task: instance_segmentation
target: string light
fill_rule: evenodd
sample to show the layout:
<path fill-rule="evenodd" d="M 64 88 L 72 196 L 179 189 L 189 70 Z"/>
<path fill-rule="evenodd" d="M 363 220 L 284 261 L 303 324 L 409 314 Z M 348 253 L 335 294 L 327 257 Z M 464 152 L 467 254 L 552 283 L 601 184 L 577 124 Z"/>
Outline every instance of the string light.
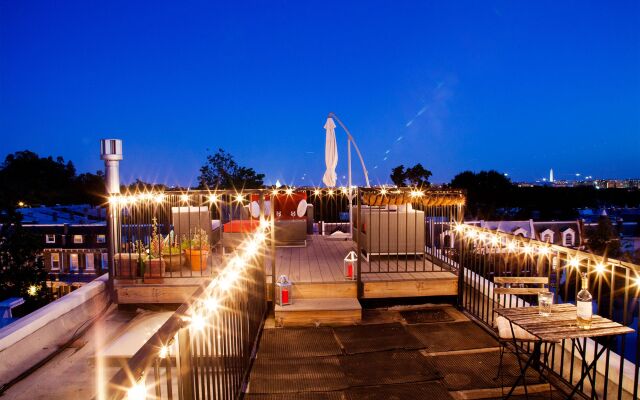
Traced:
<path fill-rule="evenodd" d="M 237 194 L 235 198 L 238 203 L 239 203 L 243 202 L 244 198 L 245 197 L 241 194 Z"/>
<path fill-rule="evenodd" d="M 465 229 L 463 225 L 461 224 L 456 224 L 454 227 L 454 231 L 458 233 L 463 233 Z"/>
<path fill-rule="evenodd" d="M 191 317 L 191 327 L 199 331 L 203 330 L 206 325 L 206 323 L 205 319 L 202 315 L 198 314 L 193 314 Z"/>
<path fill-rule="evenodd" d="M 341 187 L 341 189 L 340 189 L 343 194 L 347 194 L 347 188 L 345 187 Z"/>
<path fill-rule="evenodd" d="M 210 194 L 208 197 L 208 201 L 211 203 L 216 203 L 218 200 L 218 196 L 215 194 Z"/>
<path fill-rule="evenodd" d="M 154 201 L 157 203 L 162 203 L 165 199 L 165 194 L 161 193 L 154 195 Z"/>
<path fill-rule="evenodd" d="M 425 194 L 423 192 L 418 190 L 415 190 L 410 192 L 410 197 L 421 197 Z"/>
<path fill-rule="evenodd" d="M 524 253 L 529 254 L 533 251 L 533 247 L 527 244 L 523 248 Z"/>
<path fill-rule="evenodd" d="M 538 250 L 539 254 L 542 255 L 547 255 L 549 253 L 549 249 L 546 247 L 539 247 Z"/>
<path fill-rule="evenodd" d="M 384 196 L 385 195 L 387 194 L 387 189 L 383 187 L 382 189 L 381 187 L 380 194 Z"/>
<path fill-rule="evenodd" d="M 145 385 L 141 382 L 137 383 L 127 390 L 127 399 L 130 400 L 145 400 L 146 398 L 146 389 Z"/>
<path fill-rule="evenodd" d="M 186 194 L 181 194 L 180 196 L 180 200 L 183 202 L 188 202 L 189 200 L 189 196 Z"/>
<path fill-rule="evenodd" d="M 599 262 L 595 265 L 595 271 L 598 273 L 603 273 L 605 269 L 605 265 L 603 263 Z"/>
<path fill-rule="evenodd" d="M 334 191 L 333 189 L 329 189 L 328 191 L 328 195 L 331 196 L 333 196 L 334 192 Z"/>
<path fill-rule="evenodd" d="M 291 196 L 293 194 L 293 190 L 292 188 L 288 188 L 285 190 L 285 194 L 288 196 Z"/>
<path fill-rule="evenodd" d="M 30 285 L 28 288 L 27 293 L 31 296 L 36 296 L 38 291 L 38 287 L 35 285 Z"/>
<path fill-rule="evenodd" d="M 169 353 L 169 349 L 168 346 L 164 345 L 165 346 L 162 346 L 158 354 L 158 357 L 162 359 L 166 358 L 167 357 Z"/>
<path fill-rule="evenodd" d="M 491 241 L 492 246 L 497 246 L 499 242 L 499 238 L 496 236 L 492 236 L 490 241 Z"/>
<path fill-rule="evenodd" d="M 277 196 L 279 193 L 278 189 L 273 189 L 271 192 L 271 193 L 273 196 Z"/>
<path fill-rule="evenodd" d="M 313 193 L 314 193 L 315 196 L 318 196 L 322 193 L 321 192 L 319 189 L 315 189 Z"/>
<path fill-rule="evenodd" d="M 516 250 L 517 246 L 517 243 L 514 241 L 510 241 L 507 245 L 507 247 L 508 251 L 512 252 Z"/>
<path fill-rule="evenodd" d="M 214 312 L 218 310 L 219 305 L 219 301 L 217 298 L 213 297 L 209 297 L 205 300 L 204 304 L 207 310 L 211 312 Z"/>

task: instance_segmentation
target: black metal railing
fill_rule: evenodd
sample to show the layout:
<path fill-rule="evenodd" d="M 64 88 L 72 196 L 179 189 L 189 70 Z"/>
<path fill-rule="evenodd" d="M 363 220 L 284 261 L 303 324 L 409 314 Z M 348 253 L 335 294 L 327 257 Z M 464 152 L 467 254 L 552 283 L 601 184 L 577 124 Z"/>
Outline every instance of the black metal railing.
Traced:
<path fill-rule="evenodd" d="M 454 246 L 456 232 L 451 229 L 463 218 L 465 197 L 461 191 L 408 188 L 386 188 L 359 188 L 354 207 L 354 240 L 367 262 L 362 268 L 363 273 L 406 273 L 449 270 L 455 270 L 455 264 L 451 262 L 457 250 Z"/>
<path fill-rule="evenodd" d="M 141 192 L 114 196 L 110 198 L 110 214 L 115 222 L 109 239 L 114 243 L 110 248 L 111 279 L 160 283 L 167 278 L 213 277 L 221 266 L 224 252 L 232 252 L 248 234 L 254 232 L 263 217 L 270 215 L 265 205 L 267 190 L 246 190 L 239 192 L 228 190 L 213 191 L 196 190 L 190 191 Z"/>
<path fill-rule="evenodd" d="M 594 299 L 593 305 L 595 313 L 634 329 L 636 333 L 616 337 L 612 344 L 604 340 L 585 340 L 585 345 L 593 350 L 592 354 L 606 346 L 606 353 L 597 363 L 598 376 L 594 385 L 583 383 L 580 388 L 583 393 L 592 398 L 597 394 L 601 398 L 638 398 L 639 378 L 640 342 L 638 338 L 640 299 L 640 266 L 617 260 L 605 258 L 579 250 L 564 247 L 501 232 L 487 230 L 472 225 L 460 224 L 454 227 L 459 253 L 451 260 L 459 269 L 459 304 L 470 314 L 489 327 L 493 327 L 495 317 L 494 308 L 533 305 L 538 301 L 532 296 L 495 296 L 493 277 L 512 276 L 525 276 L 548 277 L 555 303 L 575 303 L 577 293 L 580 289 L 580 273 L 585 272 L 589 278 L 589 287 Z M 582 366 L 569 341 L 565 340 L 557 346 L 547 365 L 554 374 L 568 383 L 574 383 Z"/>
<path fill-rule="evenodd" d="M 267 309 L 265 291 L 265 277 L 264 254 L 267 248 L 269 228 L 260 228 L 245 239 L 228 260 L 215 279 L 206 282 L 194 294 L 189 302 L 183 304 L 108 383 L 105 388 L 100 388 L 105 395 L 100 397 L 112 400 L 127 399 L 237 399 L 241 394 L 246 382 Z"/>

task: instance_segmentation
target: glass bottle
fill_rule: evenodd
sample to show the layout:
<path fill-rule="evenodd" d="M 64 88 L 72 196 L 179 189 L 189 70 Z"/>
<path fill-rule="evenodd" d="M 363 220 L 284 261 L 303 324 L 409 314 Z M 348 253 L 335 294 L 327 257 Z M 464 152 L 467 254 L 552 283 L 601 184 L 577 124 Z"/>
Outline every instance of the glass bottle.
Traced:
<path fill-rule="evenodd" d="M 592 316 L 593 312 L 592 306 L 592 302 L 593 298 L 591 294 L 588 290 L 588 279 L 586 273 L 582 273 L 582 289 L 578 293 L 576 298 L 577 308 L 577 324 L 578 328 L 583 329 L 591 329 Z"/>

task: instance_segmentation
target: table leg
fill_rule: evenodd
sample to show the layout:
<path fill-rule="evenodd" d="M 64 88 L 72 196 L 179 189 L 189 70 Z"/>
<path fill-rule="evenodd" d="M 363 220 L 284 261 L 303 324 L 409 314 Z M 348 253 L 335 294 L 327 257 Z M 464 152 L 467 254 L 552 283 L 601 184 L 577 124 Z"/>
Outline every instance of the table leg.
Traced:
<path fill-rule="evenodd" d="M 595 393 L 595 388 L 594 377 L 591 376 L 591 370 L 594 369 L 594 375 L 597 371 L 595 367 L 599 359 L 606 350 L 607 346 L 603 346 L 595 355 L 594 353 L 594 358 L 592 362 L 588 365 L 586 358 L 586 347 L 583 347 L 580 343 L 580 338 L 576 339 L 572 339 L 572 346 L 575 346 L 582 358 L 582 362 L 585 367 L 582 372 L 581 377 L 573 388 L 571 393 L 566 397 L 567 400 L 572 399 L 574 394 L 577 392 L 579 386 L 581 385 L 585 378 L 589 377 L 589 379 L 592 385 L 592 390 L 595 395 L 596 399 L 598 398 L 597 393 Z"/>
<path fill-rule="evenodd" d="M 510 397 L 521 380 L 525 381 L 524 382 L 525 395 L 528 399 L 528 393 L 526 381 L 526 372 L 535 359 L 539 360 L 541 352 L 541 348 L 542 342 L 537 340 L 534 344 L 534 349 L 531 355 L 523 367 L 522 366 L 518 351 L 517 343 L 514 338 L 514 343 L 516 350 L 516 356 L 518 360 L 520 367 L 521 373 L 513 385 L 508 393 L 504 398 L 506 399 L 510 398 Z"/>

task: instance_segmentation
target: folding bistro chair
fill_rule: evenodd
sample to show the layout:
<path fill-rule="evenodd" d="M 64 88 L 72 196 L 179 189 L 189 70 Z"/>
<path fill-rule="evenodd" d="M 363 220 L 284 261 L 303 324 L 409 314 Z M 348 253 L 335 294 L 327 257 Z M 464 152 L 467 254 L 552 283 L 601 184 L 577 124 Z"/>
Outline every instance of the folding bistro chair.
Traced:
<path fill-rule="evenodd" d="M 524 306 L 524 300 L 513 296 L 535 296 L 537 302 L 537 293 L 548 290 L 549 282 L 549 277 L 494 277 L 493 301 L 494 309 L 500 307 L 507 308 Z M 545 344 L 544 359 L 546 365 L 549 353 L 549 349 L 553 348 L 554 343 L 550 342 L 544 342 L 529 333 L 520 327 L 511 323 L 508 319 L 498 315 L 494 320 L 494 326 L 498 332 L 498 339 L 500 347 L 500 358 L 498 370 L 495 380 L 502 378 L 503 359 L 509 344 L 513 345 L 513 354 L 515 354 L 522 374 L 526 374 L 520 357 L 521 353 L 518 344 Z M 528 398 L 526 379 L 526 375 L 522 377 L 525 390 L 525 394 Z M 543 378 L 541 371 L 537 368 L 540 375 Z M 501 386 L 504 392 L 504 385 Z"/>

